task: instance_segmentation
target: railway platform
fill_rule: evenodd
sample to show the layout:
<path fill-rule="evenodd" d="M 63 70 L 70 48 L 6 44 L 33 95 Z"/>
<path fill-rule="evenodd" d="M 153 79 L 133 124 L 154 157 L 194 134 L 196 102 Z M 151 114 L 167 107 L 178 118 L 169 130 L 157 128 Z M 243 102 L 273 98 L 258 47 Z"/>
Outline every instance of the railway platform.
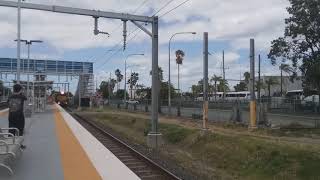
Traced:
<path fill-rule="evenodd" d="M 12 167 L 14 174 L 10 176 L 7 172 L 0 168 L 0 179 L 3 180 L 65 180 L 98 180 L 102 179 L 111 180 L 118 180 L 122 179 L 131 180 L 139 179 L 139 177 L 135 174 L 83 127 L 72 117 L 58 105 L 49 105 L 45 112 L 33 114 L 31 118 L 26 119 L 24 143 L 27 147 L 23 152 L 22 156 Z M 0 111 L 0 127 L 4 128 L 8 126 L 8 114 L 6 110 Z"/>

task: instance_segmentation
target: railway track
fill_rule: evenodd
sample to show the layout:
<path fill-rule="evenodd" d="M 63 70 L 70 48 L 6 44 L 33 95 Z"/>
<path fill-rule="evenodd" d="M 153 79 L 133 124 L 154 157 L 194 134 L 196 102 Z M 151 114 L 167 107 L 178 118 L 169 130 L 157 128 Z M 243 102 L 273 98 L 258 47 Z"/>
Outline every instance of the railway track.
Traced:
<path fill-rule="evenodd" d="M 115 137 L 104 129 L 100 127 L 97 123 L 88 120 L 82 117 L 77 114 L 73 113 L 72 116 L 84 127 L 91 133 L 107 148 L 118 158 L 130 169 L 139 177 L 143 180 L 180 180 L 180 178 L 176 176 L 147 157 L 135 150 L 124 142 L 119 139 Z"/>

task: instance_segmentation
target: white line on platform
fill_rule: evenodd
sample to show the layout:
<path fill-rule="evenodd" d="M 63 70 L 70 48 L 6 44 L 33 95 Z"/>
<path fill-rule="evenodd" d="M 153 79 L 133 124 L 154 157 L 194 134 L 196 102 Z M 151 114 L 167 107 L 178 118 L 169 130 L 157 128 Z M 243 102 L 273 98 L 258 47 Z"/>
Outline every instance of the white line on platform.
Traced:
<path fill-rule="evenodd" d="M 83 127 L 69 114 L 63 109 L 57 105 L 56 106 L 60 111 L 64 119 L 76 137 L 87 154 L 89 158 L 100 175 L 104 180 L 139 180 L 140 178 L 135 174 L 126 166 L 111 152 L 102 144 L 90 133 Z"/>

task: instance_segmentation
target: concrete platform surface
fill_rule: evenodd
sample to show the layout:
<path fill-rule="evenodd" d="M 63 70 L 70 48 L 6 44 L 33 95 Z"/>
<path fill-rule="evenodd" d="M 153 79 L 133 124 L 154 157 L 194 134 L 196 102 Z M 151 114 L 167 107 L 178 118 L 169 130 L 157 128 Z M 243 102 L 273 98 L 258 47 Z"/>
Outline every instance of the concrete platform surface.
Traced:
<path fill-rule="evenodd" d="M 14 175 L 10 176 L 4 171 L 0 170 L 0 179 L 3 180 L 97 180 L 103 179 L 110 180 L 134 180 L 139 178 L 85 129 L 74 119 L 58 105 L 50 105 L 45 112 L 32 115 L 32 117 L 26 119 L 25 138 L 24 143 L 27 147 L 22 156 L 13 167 Z M 6 111 L 0 111 L 0 127 L 8 127 L 7 115 Z"/>

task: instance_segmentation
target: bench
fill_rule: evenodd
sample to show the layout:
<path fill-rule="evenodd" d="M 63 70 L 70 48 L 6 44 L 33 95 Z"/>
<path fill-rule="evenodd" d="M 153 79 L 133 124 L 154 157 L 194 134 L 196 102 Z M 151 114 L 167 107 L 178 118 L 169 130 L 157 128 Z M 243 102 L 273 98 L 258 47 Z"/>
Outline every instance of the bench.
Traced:
<path fill-rule="evenodd" d="M 9 175 L 13 175 L 13 171 L 11 167 L 16 161 L 18 159 L 21 157 L 22 153 L 21 145 L 24 139 L 22 139 L 24 138 L 19 136 L 19 130 L 15 128 L 0 128 L 0 169 L 1 167 L 7 170 Z M 16 136 L 9 132 L 9 130 L 14 130 L 16 135 Z M 4 132 L 4 131 L 8 131 L 8 132 Z"/>

